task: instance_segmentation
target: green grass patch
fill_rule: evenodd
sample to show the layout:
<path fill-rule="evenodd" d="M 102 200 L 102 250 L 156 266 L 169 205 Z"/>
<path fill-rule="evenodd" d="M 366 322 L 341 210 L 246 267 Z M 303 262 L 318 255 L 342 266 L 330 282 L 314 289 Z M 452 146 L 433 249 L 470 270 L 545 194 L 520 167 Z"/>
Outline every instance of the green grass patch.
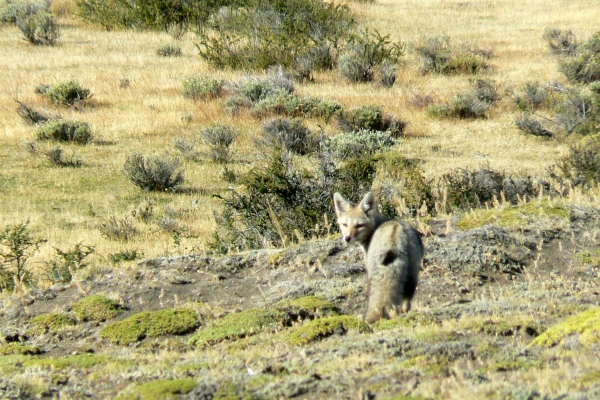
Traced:
<path fill-rule="evenodd" d="M 559 219 L 570 220 L 570 210 L 564 206 L 546 201 L 532 201 L 521 205 L 512 206 L 490 209 L 485 209 L 475 210 L 464 215 L 455 225 L 462 230 L 468 230 L 491 224 L 509 227 L 522 226 L 530 222 L 540 219 Z"/>
<path fill-rule="evenodd" d="M 291 300 L 284 300 L 279 302 L 276 306 L 277 309 L 286 312 L 297 315 L 302 319 L 312 319 L 324 316 L 335 315 L 339 315 L 339 309 L 332 303 L 322 298 L 314 296 L 307 296 L 298 298 Z"/>
<path fill-rule="evenodd" d="M 80 300 L 74 304 L 73 304 L 71 308 L 73 312 L 80 321 L 98 321 L 103 322 L 113 318 L 120 314 L 123 310 L 119 303 L 100 295 L 93 295 Z"/>
<path fill-rule="evenodd" d="M 9 343 L 0 346 L 0 355 L 4 356 L 11 355 L 36 355 L 40 354 L 45 351 L 39 347 L 32 345 L 27 345 L 20 343 L 13 342 Z"/>
<path fill-rule="evenodd" d="M 303 325 L 288 335 L 287 340 L 289 344 L 296 345 L 304 345 L 332 335 L 336 333 L 345 334 L 346 331 L 353 330 L 362 333 L 371 332 L 371 328 L 364 322 L 352 316 L 346 315 L 340 316 L 332 316 L 313 320 Z"/>
<path fill-rule="evenodd" d="M 424 326 L 438 324 L 430 314 L 411 311 L 396 318 L 390 319 L 381 319 L 372 326 L 375 331 L 381 331 L 399 328 L 413 328 L 419 326 Z"/>
<path fill-rule="evenodd" d="M 136 400 L 140 399 L 149 400 L 156 400 L 175 399 L 180 397 L 178 396 L 191 392 L 198 384 L 194 379 L 175 379 L 173 380 L 156 380 L 144 383 L 136 386 L 131 390 L 116 397 L 119 400 Z"/>
<path fill-rule="evenodd" d="M 52 333 L 57 331 L 65 327 L 75 325 L 75 321 L 70 317 L 68 315 L 56 313 L 45 313 L 47 314 L 42 314 L 35 317 L 30 320 L 30 324 L 31 326 L 28 332 L 33 335 L 41 335 L 47 333 Z"/>
<path fill-rule="evenodd" d="M 579 342 L 583 344 L 600 343 L 600 307 L 595 307 L 573 316 L 551 327 L 532 341 L 529 346 L 543 346 L 550 347 L 560 343 L 569 336 L 579 334 Z"/>
<path fill-rule="evenodd" d="M 142 312 L 131 316 L 121 321 L 111 323 L 100 331 L 100 337 L 109 340 L 112 344 L 123 345 L 128 345 L 142 340 L 147 337 L 158 337 L 168 335 L 181 335 L 189 333 L 193 331 L 199 326 L 199 322 L 195 312 L 189 309 L 167 309 L 163 310 Z"/>
<path fill-rule="evenodd" d="M 576 254 L 576 258 L 583 264 L 600 265 L 600 249 L 596 249 L 592 250 L 585 250 L 580 252 Z"/>

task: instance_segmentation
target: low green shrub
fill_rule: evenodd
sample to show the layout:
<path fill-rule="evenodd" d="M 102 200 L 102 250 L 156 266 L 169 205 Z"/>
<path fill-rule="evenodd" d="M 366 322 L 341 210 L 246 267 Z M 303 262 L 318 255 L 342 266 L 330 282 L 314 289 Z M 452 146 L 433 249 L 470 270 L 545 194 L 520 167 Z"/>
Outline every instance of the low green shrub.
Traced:
<path fill-rule="evenodd" d="M 92 295 L 78 301 L 71 306 L 71 310 L 78 320 L 83 322 L 90 321 L 94 321 L 103 322 L 113 318 L 120 314 L 123 310 L 120 304 L 117 302 L 100 295 Z"/>
<path fill-rule="evenodd" d="M 504 174 L 489 169 L 481 168 L 482 169 L 470 171 L 465 169 L 456 169 L 443 175 L 441 179 L 442 185 L 446 191 L 447 205 L 452 209 L 462 209 L 477 208 L 483 206 L 486 202 L 490 202 L 495 198 L 499 200 L 503 190 Z"/>
<path fill-rule="evenodd" d="M 348 111 L 340 111 L 336 113 L 337 124 L 340 130 L 346 132 L 371 131 L 387 131 L 391 136 L 396 138 L 401 136 L 407 124 L 401 120 L 392 115 L 385 114 L 381 108 L 376 106 L 361 106 Z"/>
<path fill-rule="evenodd" d="M 516 127 L 520 130 L 527 134 L 535 136 L 546 137 L 551 137 L 555 134 L 545 128 L 539 121 L 531 116 L 531 114 L 524 112 L 519 117 L 515 118 L 514 122 Z"/>
<path fill-rule="evenodd" d="M 449 36 L 433 36 L 425 39 L 415 47 L 420 56 L 422 61 L 421 72 L 425 73 L 433 72 L 450 75 L 451 74 L 475 74 L 483 70 L 488 68 L 487 59 L 491 58 L 491 52 L 484 49 L 480 49 L 469 45 L 460 46 L 456 48 L 451 45 Z"/>
<path fill-rule="evenodd" d="M 48 313 L 39 315 L 33 318 L 29 321 L 30 327 L 28 331 L 30 334 L 37 335 L 42 335 L 48 333 L 54 333 L 58 331 L 63 328 L 70 326 L 75 325 L 75 321 L 70 317 L 68 315 L 56 313 Z"/>
<path fill-rule="evenodd" d="M 63 120 L 51 120 L 42 124 L 37 128 L 36 133 L 37 139 L 41 141 L 48 140 L 52 140 L 62 142 L 66 142 L 78 144 L 85 144 L 90 143 L 93 139 L 93 137 L 90 125 L 86 122 Z"/>
<path fill-rule="evenodd" d="M 0 291 L 13 291 L 17 285 L 31 285 L 33 282 L 33 277 L 31 271 L 27 266 L 28 261 L 39 249 L 39 247 L 45 240 L 33 236 L 29 228 L 29 221 L 26 222 L 7 226 L 0 234 Z"/>
<path fill-rule="evenodd" d="M 372 155 L 382 151 L 386 151 L 398 142 L 389 131 L 367 130 L 358 130 L 360 131 L 343 132 L 330 137 L 326 142 L 327 146 L 332 149 L 333 154 L 340 159 L 353 158 L 351 157 L 360 158 Z"/>
<path fill-rule="evenodd" d="M 63 82 L 53 86 L 48 87 L 44 90 L 40 90 L 53 104 L 71 106 L 76 103 L 83 101 L 90 97 L 90 90 L 82 87 L 79 82 L 73 80 Z"/>
<path fill-rule="evenodd" d="M 39 112 L 34 108 L 23 103 L 19 103 L 19 107 L 17 108 L 17 112 L 22 119 L 29 125 L 34 125 L 48 121 L 49 117 Z"/>
<path fill-rule="evenodd" d="M 140 233 L 133 220 L 129 217 L 119 218 L 115 216 L 112 216 L 105 220 L 100 224 L 99 229 L 102 235 L 112 240 L 128 241 L 132 239 Z"/>
<path fill-rule="evenodd" d="M 518 92 L 514 93 L 512 99 L 519 110 L 524 111 L 532 111 L 546 104 L 548 100 L 548 92 L 546 88 L 539 84 L 539 82 L 527 82 Z"/>
<path fill-rule="evenodd" d="M 587 187 L 600 182 L 600 143 L 596 140 L 590 140 L 585 143 L 577 146 L 572 146 L 569 154 L 561 158 L 552 170 L 551 176 L 560 180 L 568 180 L 572 186 L 580 185 Z"/>
<path fill-rule="evenodd" d="M 45 263 L 45 273 L 48 279 L 52 282 L 62 282 L 66 283 L 71 282 L 73 274 L 79 270 L 88 266 L 86 259 L 90 255 L 95 253 L 95 248 L 91 246 L 87 246 L 77 242 L 73 249 L 69 250 L 63 251 L 55 247 L 56 257 L 52 260 Z"/>
<path fill-rule="evenodd" d="M 180 163 L 178 159 L 167 158 L 154 155 L 146 156 L 138 154 L 128 156 L 123 168 L 124 175 L 135 185 L 146 191 L 172 191 L 182 184 L 184 180 L 183 171 L 178 169 Z"/>
<path fill-rule="evenodd" d="M 195 100 L 202 99 L 210 99 L 220 97 L 223 89 L 223 81 L 204 76 L 190 76 L 183 79 L 182 92 L 183 97 Z"/>
<path fill-rule="evenodd" d="M 194 331 L 200 324 L 198 318 L 193 310 L 180 308 L 181 309 L 167 309 L 156 311 L 147 311 L 135 314 L 121 321 L 112 322 L 103 328 L 98 335 L 102 338 L 108 340 L 113 344 L 122 345 L 126 346 L 140 341 L 146 338 L 158 337 L 168 335 L 184 335 Z"/>
<path fill-rule="evenodd" d="M 577 50 L 574 55 L 560 62 L 560 69 L 568 79 L 575 83 L 579 83 L 588 84 L 596 81 L 600 81 L 600 31 L 595 34 L 586 42 L 577 47 Z"/>
<path fill-rule="evenodd" d="M 432 105 L 428 106 L 427 111 L 428 115 L 435 118 L 447 118 L 470 119 L 487 118 L 490 105 L 480 100 L 473 93 L 461 93 L 456 95 L 449 103 L 440 105 Z"/>

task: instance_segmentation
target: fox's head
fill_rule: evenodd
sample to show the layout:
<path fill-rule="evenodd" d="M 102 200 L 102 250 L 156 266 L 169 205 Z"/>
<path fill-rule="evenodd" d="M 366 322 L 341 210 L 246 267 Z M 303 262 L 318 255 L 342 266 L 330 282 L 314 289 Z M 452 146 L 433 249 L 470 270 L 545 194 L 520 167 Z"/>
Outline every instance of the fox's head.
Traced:
<path fill-rule="evenodd" d="M 343 241 L 347 243 L 353 243 L 357 241 L 361 243 L 365 243 L 374 230 L 376 222 L 375 217 L 378 213 L 376 202 L 373 195 L 370 191 L 364 197 L 359 204 L 351 203 L 338 193 L 334 193 L 334 200 L 335 210 Z"/>

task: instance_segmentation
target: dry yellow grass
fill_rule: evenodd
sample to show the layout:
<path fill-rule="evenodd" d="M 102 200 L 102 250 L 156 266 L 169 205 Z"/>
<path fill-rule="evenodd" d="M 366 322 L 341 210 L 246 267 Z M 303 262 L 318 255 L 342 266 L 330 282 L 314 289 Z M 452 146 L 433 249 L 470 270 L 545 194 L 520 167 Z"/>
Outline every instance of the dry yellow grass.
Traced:
<path fill-rule="evenodd" d="M 53 9 L 59 17 L 62 34 L 56 47 L 32 46 L 23 40 L 17 28 L 6 25 L 1 27 L 0 94 L 0 186 L 0 227 L 29 220 L 33 232 L 49 240 L 40 258 L 52 256 L 52 245 L 66 250 L 79 242 L 96 246 L 99 263 L 105 264 L 109 254 L 126 249 L 138 249 L 149 257 L 201 249 L 214 227 L 213 213 L 219 204 L 211 195 L 223 191 L 228 185 L 218 177 L 223 167 L 210 163 L 185 162 L 186 186 L 201 190 L 191 194 L 146 193 L 131 184 L 121 173 L 126 156 L 135 152 L 165 154 L 177 154 L 172 145 L 175 137 L 198 141 L 198 131 L 207 124 L 219 121 L 235 124 L 243 134 L 234 147 L 234 158 L 253 160 L 255 151 L 250 140 L 259 130 L 260 122 L 251 116 L 232 117 L 225 113 L 218 101 L 194 102 L 181 96 L 182 78 L 194 74 L 205 73 L 232 80 L 241 72 L 211 70 L 197 54 L 192 33 L 179 40 L 184 56 L 169 58 L 156 56 L 156 48 L 175 40 L 165 33 L 121 31 L 107 32 L 87 25 L 72 17 L 73 2 L 64 0 L 55 2 Z M 395 87 L 388 89 L 368 84 L 349 84 L 334 73 L 318 73 L 316 83 L 299 86 L 297 92 L 338 100 L 346 107 L 374 104 L 409 121 L 409 137 L 396 148 L 407 156 L 421 159 L 427 175 L 433 177 L 457 167 L 474 168 L 484 166 L 519 174 L 538 174 L 567 151 L 568 146 L 562 143 L 524 136 L 513 127 L 514 112 L 509 98 L 504 98 L 488 120 L 471 121 L 431 120 L 422 109 L 409 106 L 414 94 L 428 94 L 441 101 L 446 101 L 459 91 L 469 88 L 468 76 L 420 75 L 418 58 L 410 49 L 423 37 L 446 34 L 456 43 L 467 41 L 493 50 L 492 68 L 481 75 L 496 81 L 500 89 L 515 88 L 529 81 L 563 80 L 542 36 L 545 27 L 572 28 L 580 38 L 586 38 L 596 30 L 600 4 L 581 0 L 573 1 L 458 1 L 436 0 L 406 1 L 381 0 L 373 3 L 348 3 L 362 23 L 409 45 Z M 45 157 L 28 155 L 23 143 L 34 139 L 34 128 L 23 123 L 15 111 L 15 99 L 66 118 L 90 122 L 97 140 L 105 143 L 78 147 L 63 145 L 68 156 L 74 150 L 88 165 L 77 169 L 50 167 Z M 138 223 L 141 234 L 129 243 L 111 241 L 101 235 L 98 228 L 109 216 L 123 217 L 146 200 L 154 201 L 156 215 L 176 215 L 187 236 L 178 249 L 170 235 L 153 224 Z M 74 78 L 93 93 L 92 101 L 80 109 L 53 106 L 34 92 L 35 85 L 59 83 Z M 120 79 L 130 79 L 130 87 L 120 88 Z M 248 165 L 236 164 L 233 169 L 247 169 Z M 42 143 L 41 149 L 55 146 Z"/>

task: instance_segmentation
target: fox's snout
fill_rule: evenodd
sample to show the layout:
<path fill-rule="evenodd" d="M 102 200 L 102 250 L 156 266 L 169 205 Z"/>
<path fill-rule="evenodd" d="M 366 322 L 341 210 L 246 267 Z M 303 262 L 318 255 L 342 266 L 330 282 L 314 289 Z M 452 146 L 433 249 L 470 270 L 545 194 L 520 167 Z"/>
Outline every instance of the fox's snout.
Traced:
<path fill-rule="evenodd" d="M 345 236 L 345 234 L 343 237 L 343 241 L 346 243 L 350 243 L 352 241 L 352 237 L 350 236 Z"/>

